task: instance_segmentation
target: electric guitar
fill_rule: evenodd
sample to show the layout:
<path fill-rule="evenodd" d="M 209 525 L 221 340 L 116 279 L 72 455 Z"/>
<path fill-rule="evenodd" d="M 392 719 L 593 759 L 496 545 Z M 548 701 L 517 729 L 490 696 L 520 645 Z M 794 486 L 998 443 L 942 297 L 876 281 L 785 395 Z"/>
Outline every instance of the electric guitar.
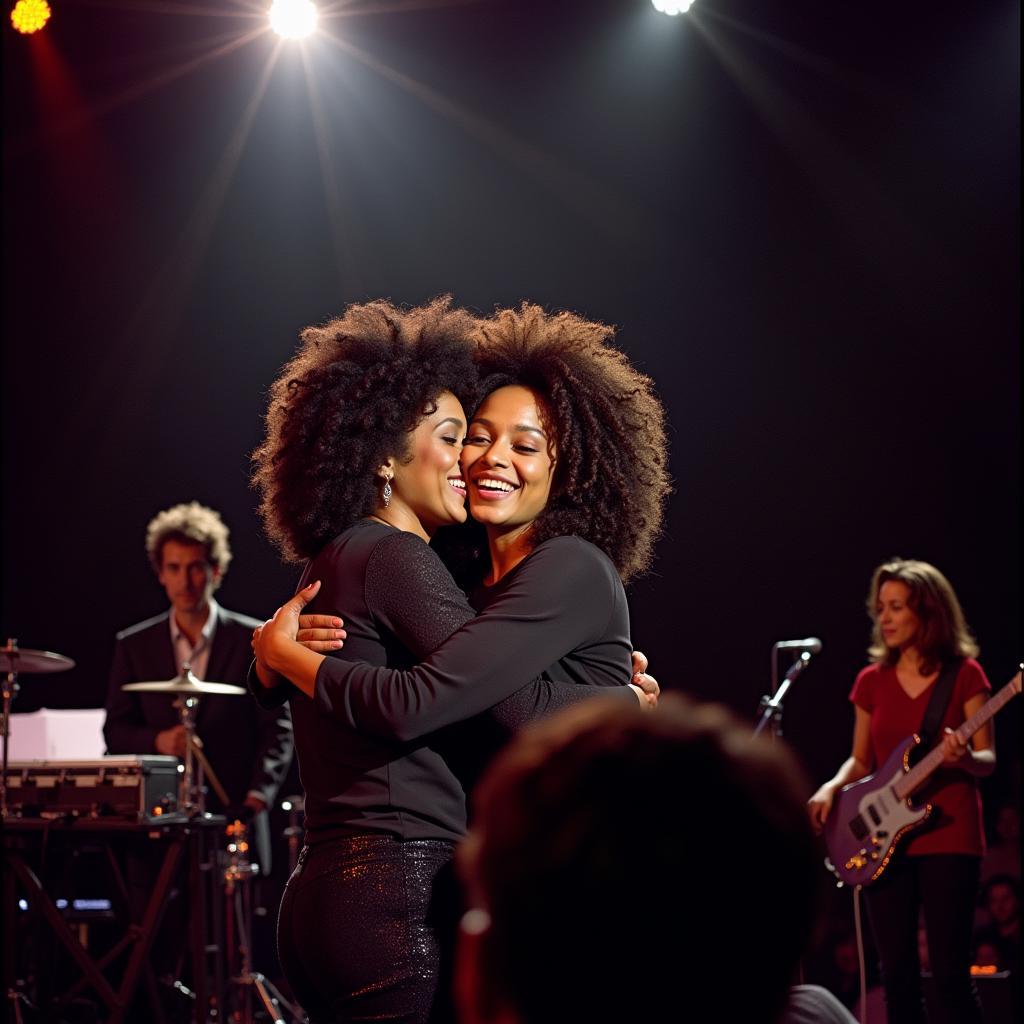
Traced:
<path fill-rule="evenodd" d="M 825 840 L 829 855 L 825 864 L 844 884 L 866 886 L 876 881 L 886 869 L 898 845 L 907 833 L 921 826 L 932 814 L 934 807 L 929 802 L 917 807 L 911 803 L 911 796 L 944 761 L 940 743 L 911 768 L 910 754 L 922 742 L 918 734 L 913 734 L 896 747 L 883 766 L 874 773 L 844 787 L 837 793 L 824 827 Z M 1021 690 L 1021 671 L 955 731 L 956 736 L 963 744 Z"/>

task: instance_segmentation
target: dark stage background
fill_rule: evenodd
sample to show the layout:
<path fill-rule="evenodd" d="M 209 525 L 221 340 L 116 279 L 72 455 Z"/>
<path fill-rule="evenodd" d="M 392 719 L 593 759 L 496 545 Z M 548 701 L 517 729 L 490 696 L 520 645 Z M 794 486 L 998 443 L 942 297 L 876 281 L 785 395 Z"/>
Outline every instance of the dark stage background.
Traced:
<path fill-rule="evenodd" d="M 79 666 L 63 676 L 24 678 L 18 709 L 101 705 L 114 632 L 165 607 L 143 552 L 144 525 L 156 510 L 193 497 L 224 511 L 237 556 L 219 596 L 226 606 L 264 617 L 291 591 L 298 570 L 282 564 L 259 531 L 247 459 L 260 437 L 265 390 L 306 324 L 325 320 L 349 302 L 379 296 L 415 305 L 444 290 L 480 312 L 525 298 L 619 324 L 621 346 L 656 380 L 669 412 L 675 490 L 654 573 L 630 588 L 635 638 L 665 688 L 719 699 L 751 717 L 767 684 L 772 641 L 817 634 L 826 646 L 791 694 L 785 731 L 819 781 L 847 752 L 851 722 L 846 695 L 868 640 L 863 598 L 873 566 L 894 553 L 934 561 L 959 590 L 994 684 L 1008 679 L 1021 652 L 1019 565 L 1019 3 L 1004 0 L 884 4 L 699 0 L 691 15 L 668 20 L 642 0 L 333 4 L 321 35 L 301 47 L 269 35 L 257 7 L 240 3 L 55 0 L 52 24 L 35 39 L 4 31 L 5 219 L 3 442 L 3 603 L 0 628 L 23 644 L 70 654 Z M 999 719 L 1003 781 L 1015 777 L 1019 707 Z"/>

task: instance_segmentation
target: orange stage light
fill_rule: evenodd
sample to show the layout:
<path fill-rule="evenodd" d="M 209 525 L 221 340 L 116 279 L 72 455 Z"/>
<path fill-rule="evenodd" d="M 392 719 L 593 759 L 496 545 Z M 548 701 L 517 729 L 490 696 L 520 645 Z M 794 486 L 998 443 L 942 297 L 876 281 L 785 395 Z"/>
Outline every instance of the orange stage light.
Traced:
<path fill-rule="evenodd" d="M 25 34 L 31 34 L 43 28 L 51 16 L 51 9 L 46 0 L 19 0 L 11 12 L 10 19 L 13 26 L 18 32 Z"/>

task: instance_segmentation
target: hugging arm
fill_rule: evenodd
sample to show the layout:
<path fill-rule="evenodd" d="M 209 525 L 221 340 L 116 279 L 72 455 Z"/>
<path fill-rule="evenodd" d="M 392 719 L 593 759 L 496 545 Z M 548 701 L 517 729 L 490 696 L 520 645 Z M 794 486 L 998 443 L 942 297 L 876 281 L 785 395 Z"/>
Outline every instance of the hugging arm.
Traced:
<path fill-rule="evenodd" d="M 534 678 L 578 646 L 602 636 L 612 615 L 619 583 L 608 563 L 573 548 L 549 542 L 531 555 L 502 594 L 487 608 L 486 613 L 468 621 L 421 664 L 410 670 L 387 669 L 333 658 L 325 659 L 317 671 L 314 698 L 324 710 L 356 729 L 369 734 L 408 741 L 473 716 L 512 696 L 533 678 L 542 695 L 545 687 L 572 690 L 571 699 L 584 699 L 594 691 L 577 683 L 557 684 Z M 624 641 L 621 652 L 606 653 L 590 666 L 591 676 L 599 685 L 621 687 L 621 698 L 636 702 L 634 690 L 621 684 L 630 682 L 629 647 Z M 550 710 L 553 696 L 525 697 Z"/>

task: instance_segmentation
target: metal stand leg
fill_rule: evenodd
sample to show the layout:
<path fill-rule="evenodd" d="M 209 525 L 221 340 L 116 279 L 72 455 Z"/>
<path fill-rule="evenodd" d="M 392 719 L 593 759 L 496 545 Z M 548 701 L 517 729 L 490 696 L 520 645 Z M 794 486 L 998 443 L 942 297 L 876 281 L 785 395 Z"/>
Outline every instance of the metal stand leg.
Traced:
<path fill-rule="evenodd" d="M 251 970 L 252 940 L 252 882 L 259 872 L 259 866 L 249 860 L 249 844 L 246 826 L 240 821 L 235 821 L 228 829 L 227 866 L 224 873 L 225 887 L 226 949 L 230 970 L 238 969 L 238 975 L 231 978 L 233 1000 L 230 1018 L 236 1024 L 254 1024 L 252 992 L 257 995 L 274 1024 L 287 1024 L 281 1012 L 282 1006 L 296 1024 L 304 1020 L 302 1008 L 290 1003 L 263 974 Z"/>
<path fill-rule="evenodd" d="M 0 774 L 0 820 L 5 820 L 8 814 L 7 797 L 8 749 L 9 742 L 11 706 L 18 692 L 17 671 L 13 669 L 3 674 L 3 681 L 0 687 L 0 697 L 2 701 L 0 708 L 0 742 L 2 742 L 2 774 Z M 5 651 L 13 657 L 17 650 L 17 641 L 9 638 Z"/>
<path fill-rule="evenodd" d="M 4 850 L 3 871 L 2 894 L 4 911 L 2 928 L 3 944 L 3 969 L 2 973 L 5 999 L 11 1006 L 10 1015 L 7 1019 L 13 1019 L 16 1024 L 22 1024 L 21 1003 L 33 1008 L 21 988 L 25 983 L 16 976 L 14 945 L 16 929 L 16 889 L 14 873 Z"/>
<path fill-rule="evenodd" d="M 164 911 L 168 891 L 185 842 L 184 836 L 174 836 L 166 851 L 141 924 L 130 924 L 123 939 L 116 945 L 114 951 L 95 962 L 55 905 L 42 882 L 19 852 L 9 849 L 4 851 L 4 893 L 8 908 L 15 908 L 15 884 L 19 882 L 29 903 L 46 924 L 51 935 L 59 942 L 81 973 L 81 978 L 68 991 L 57 997 L 57 1005 L 84 989 L 91 988 L 103 1002 L 110 1024 L 121 1024 L 129 1010 Z M 113 953 L 119 953 L 130 946 L 132 950 L 127 966 L 116 989 L 102 972 L 113 959 Z M 5 962 L 7 993 L 18 1013 L 18 1003 L 23 998 L 13 977 L 13 964 L 8 968 Z M 13 930 L 15 912 L 4 915 L 7 933 Z M 5 952 L 8 956 L 14 945 L 5 936 Z"/>
<path fill-rule="evenodd" d="M 15 1024 L 23 1024 L 24 1020 L 21 1010 L 21 1006 L 22 1002 L 30 1006 L 25 996 L 14 988 L 10 988 L 7 993 L 7 997 L 12 1005 Z"/>

